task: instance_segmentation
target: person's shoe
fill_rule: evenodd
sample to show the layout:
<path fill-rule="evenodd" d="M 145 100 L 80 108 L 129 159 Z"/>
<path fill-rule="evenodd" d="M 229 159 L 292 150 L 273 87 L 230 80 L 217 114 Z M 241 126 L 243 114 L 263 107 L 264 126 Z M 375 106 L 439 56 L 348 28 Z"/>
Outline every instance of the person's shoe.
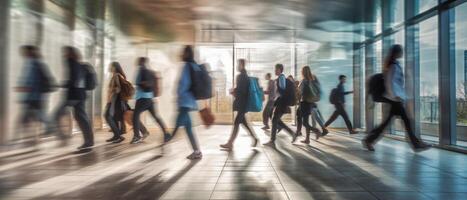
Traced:
<path fill-rule="evenodd" d="M 118 139 L 119 139 L 119 137 L 113 136 L 113 137 L 106 140 L 106 142 L 112 142 Z"/>
<path fill-rule="evenodd" d="M 353 134 L 359 134 L 357 133 L 359 132 L 354 129 L 353 128 L 350 132 L 351 136 Z"/>
<path fill-rule="evenodd" d="M 164 143 L 165 143 L 169 142 L 172 138 L 171 134 L 165 133 L 164 136 Z"/>
<path fill-rule="evenodd" d="M 218 145 L 222 148 L 231 150 L 233 147 L 233 145 L 229 143 L 224 144 Z"/>
<path fill-rule="evenodd" d="M 141 139 L 144 140 L 151 134 L 148 133 L 143 133 Z"/>
<path fill-rule="evenodd" d="M 322 138 L 322 134 L 318 132 L 316 132 L 315 135 L 315 140 L 318 140 L 321 136 Z"/>
<path fill-rule="evenodd" d="M 197 159 L 201 159 L 202 157 L 202 153 L 200 151 L 196 151 L 194 152 L 188 156 L 187 155 L 187 159 L 193 160 Z"/>
<path fill-rule="evenodd" d="M 89 149 L 93 147 L 95 145 L 92 143 L 86 143 L 81 146 L 76 149 L 80 150 Z"/>
<path fill-rule="evenodd" d="M 295 143 L 298 137 L 298 133 L 296 133 L 295 135 L 294 133 L 291 143 Z"/>
<path fill-rule="evenodd" d="M 432 145 L 424 143 L 420 143 L 420 144 L 414 146 L 414 151 L 417 152 L 421 152 L 429 149 L 433 146 Z"/>
<path fill-rule="evenodd" d="M 114 144 L 120 143 L 126 139 L 124 137 L 120 137 L 117 139 L 112 141 L 112 143 L 116 143 Z"/>
<path fill-rule="evenodd" d="M 263 144 L 263 145 L 272 147 L 275 146 L 275 142 L 271 140 L 268 142 Z"/>
<path fill-rule="evenodd" d="M 137 144 L 142 142 L 144 140 L 140 137 L 134 137 L 130 143 L 131 144 Z"/>
<path fill-rule="evenodd" d="M 259 141 L 259 139 L 258 138 L 254 138 L 254 140 L 252 144 L 252 147 L 256 147 Z"/>
<path fill-rule="evenodd" d="M 363 148 L 367 149 L 369 151 L 375 151 L 375 150 L 372 144 L 367 141 L 365 139 L 363 140 L 362 141 Z"/>
<path fill-rule="evenodd" d="M 327 128 L 323 128 L 321 136 L 326 136 L 329 132 Z"/>
<path fill-rule="evenodd" d="M 302 140 L 301 143 L 308 144 L 310 144 L 310 140 L 308 139 L 304 139 L 306 140 Z"/>
<path fill-rule="evenodd" d="M 260 129 L 264 130 L 269 130 L 271 128 L 269 126 L 265 126 Z"/>

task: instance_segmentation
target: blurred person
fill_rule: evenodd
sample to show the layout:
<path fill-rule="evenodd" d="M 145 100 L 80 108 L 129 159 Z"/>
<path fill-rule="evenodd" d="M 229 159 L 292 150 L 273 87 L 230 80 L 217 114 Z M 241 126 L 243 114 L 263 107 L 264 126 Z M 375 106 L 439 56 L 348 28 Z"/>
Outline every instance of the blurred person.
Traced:
<path fill-rule="evenodd" d="M 345 91 L 344 85 L 347 81 L 347 77 L 345 75 L 341 75 L 337 78 L 339 79 L 339 83 L 336 88 L 331 91 L 331 103 L 335 106 L 335 110 L 331 116 L 326 122 L 325 124 L 325 128 L 326 128 L 332 123 L 336 120 L 339 115 L 343 118 L 348 129 L 350 134 L 357 134 L 357 132 L 352 128 L 352 124 L 347 113 L 345 109 L 345 95 L 351 94 L 354 92 L 352 91 Z"/>
<path fill-rule="evenodd" d="M 108 89 L 107 102 L 104 116 L 113 133 L 113 137 L 105 141 L 108 142 L 119 143 L 126 139 L 122 135 L 124 130 L 123 128 L 125 123 L 124 120 L 124 113 L 130 109 L 128 104 L 127 99 L 131 97 L 134 93 L 133 86 L 127 81 L 126 76 L 121 66 L 118 62 L 113 62 L 110 64 L 109 71 L 111 72 L 112 76 L 109 83 Z"/>
<path fill-rule="evenodd" d="M 189 112 L 194 111 L 198 109 L 197 101 L 192 91 L 192 70 L 201 70 L 199 66 L 194 59 L 194 54 L 192 46 L 188 45 L 184 47 L 181 58 L 184 63 L 180 78 L 177 89 L 177 97 L 178 115 L 177 115 L 175 128 L 173 131 L 172 136 L 173 138 L 180 127 L 184 127 L 188 137 L 193 149 L 193 153 L 186 157 L 189 159 L 202 159 L 202 154 L 196 136 L 193 131 L 192 124 Z"/>
<path fill-rule="evenodd" d="M 67 90 L 65 99 L 61 106 L 59 106 L 54 116 L 54 124 L 56 129 L 59 124 L 60 120 L 67 112 L 67 108 L 70 107 L 73 109 L 74 117 L 78 124 L 80 128 L 83 135 L 84 140 L 84 144 L 77 149 L 84 149 L 91 148 L 94 144 L 94 140 L 93 131 L 90 120 L 86 112 L 85 107 L 86 102 L 87 78 L 87 74 L 89 69 L 87 69 L 85 64 L 81 63 L 81 56 L 78 49 L 74 47 L 68 46 L 63 47 L 63 52 L 65 65 L 68 71 L 68 79 L 63 86 Z M 60 137 L 64 137 L 65 135 L 62 131 L 60 127 L 57 128 Z"/>
<path fill-rule="evenodd" d="M 274 146 L 277 132 L 279 128 L 284 129 L 291 135 L 295 135 L 293 131 L 281 120 L 282 116 L 287 113 L 291 113 L 290 106 L 295 103 L 295 85 L 292 81 L 287 79 L 283 73 L 284 68 L 282 64 L 275 64 L 275 73 L 277 77 L 276 82 L 276 86 L 277 90 L 276 92 L 278 97 L 275 99 L 273 116 L 272 123 L 272 128 L 270 141 L 263 145 Z"/>
<path fill-rule="evenodd" d="M 374 129 L 370 131 L 368 135 L 362 141 L 363 146 L 370 151 L 375 151 L 373 146 L 382 134 L 385 128 L 390 122 L 394 116 L 400 116 L 405 126 L 406 131 L 411 144 L 415 151 L 427 150 L 431 145 L 426 144 L 416 136 L 412 127 L 404 105 L 406 97 L 404 85 L 404 77 L 403 70 L 398 60 L 403 56 L 403 49 L 401 45 L 393 45 L 389 50 L 387 57 L 385 59 L 383 66 L 384 86 L 385 90 L 383 94 L 384 102 L 390 105 L 390 112 L 386 119 L 378 126 Z"/>
<path fill-rule="evenodd" d="M 272 116 L 273 106 L 274 106 L 275 92 L 275 84 L 274 80 L 271 79 L 271 75 L 272 74 L 268 73 L 265 76 L 266 81 L 267 79 L 267 88 L 264 92 L 264 94 L 268 95 L 267 102 L 265 106 L 262 114 L 263 122 L 264 127 L 262 127 L 263 130 L 267 130 L 270 129 L 269 122 Z"/>
<path fill-rule="evenodd" d="M 320 85 L 318 79 L 312 74 L 309 66 L 302 67 L 302 76 L 303 78 L 299 85 L 299 107 L 297 110 L 297 130 L 293 139 L 293 143 L 301 133 L 302 124 L 306 129 L 306 139 L 301 142 L 308 144 L 310 143 L 310 132 L 313 131 L 316 135 L 317 140 L 320 136 L 320 132 L 317 128 L 313 127 L 309 124 L 309 118 L 313 111 L 314 112 L 313 108 L 316 107 L 316 102 L 320 101 Z M 318 113 L 314 115 L 319 116 Z"/>
<path fill-rule="evenodd" d="M 246 119 L 246 115 L 248 112 L 248 107 L 247 109 L 249 99 L 250 85 L 250 79 L 248 76 L 246 68 L 246 61 L 243 59 L 239 59 L 237 69 L 240 74 L 236 78 L 236 88 L 232 92 L 234 98 L 233 107 L 234 111 L 237 111 L 237 114 L 235 118 L 234 123 L 233 129 L 230 137 L 227 143 L 219 145 L 222 148 L 229 149 L 229 150 L 233 148 L 233 144 L 238 134 L 239 128 L 242 124 L 249 133 L 253 140 L 252 146 L 254 147 L 257 146 L 258 139 L 252 128 Z"/>
<path fill-rule="evenodd" d="M 164 135 L 164 143 L 170 139 L 170 134 L 166 130 L 165 124 L 156 111 L 155 106 L 153 100 L 156 94 L 154 94 L 155 81 L 157 81 L 155 76 L 155 72 L 151 71 L 147 66 L 148 58 L 144 57 L 140 57 L 137 61 L 137 65 L 138 69 L 136 79 L 136 94 L 135 96 L 136 102 L 133 115 L 133 127 L 134 135 L 131 144 L 136 144 L 142 142 L 149 134 L 149 132 L 140 134 L 141 126 L 140 115 L 145 111 L 149 111 L 151 115 L 159 125 Z"/>
<path fill-rule="evenodd" d="M 36 46 L 28 45 L 20 47 L 20 53 L 24 60 L 24 65 L 22 69 L 22 75 L 20 78 L 18 86 L 16 87 L 16 91 L 21 93 L 20 103 L 23 104 L 22 112 L 20 115 L 19 128 L 26 130 L 32 127 L 31 122 L 40 122 L 48 126 L 48 120 L 45 107 L 46 93 L 51 92 L 55 86 L 55 82 L 50 73 L 48 66 L 42 62 L 40 51 Z"/>

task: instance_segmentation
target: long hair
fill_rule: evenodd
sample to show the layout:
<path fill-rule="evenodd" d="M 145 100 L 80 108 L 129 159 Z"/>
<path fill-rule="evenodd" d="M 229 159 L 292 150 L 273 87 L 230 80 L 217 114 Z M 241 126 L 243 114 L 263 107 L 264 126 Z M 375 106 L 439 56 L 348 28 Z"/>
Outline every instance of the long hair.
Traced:
<path fill-rule="evenodd" d="M 384 71 L 387 71 L 393 62 L 397 60 L 397 56 L 401 55 L 403 53 L 403 49 L 401 45 L 397 44 L 391 46 L 387 55 L 384 61 L 383 68 Z"/>
<path fill-rule="evenodd" d="M 117 73 L 124 77 L 126 80 L 126 76 L 119 62 L 112 62 L 111 65 L 111 67 L 113 67 L 115 71 L 115 73 Z"/>
<path fill-rule="evenodd" d="M 308 80 L 310 81 L 315 79 L 313 74 L 312 74 L 311 70 L 309 66 L 304 66 L 302 69 L 302 73 L 304 77 L 304 79 Z"/>

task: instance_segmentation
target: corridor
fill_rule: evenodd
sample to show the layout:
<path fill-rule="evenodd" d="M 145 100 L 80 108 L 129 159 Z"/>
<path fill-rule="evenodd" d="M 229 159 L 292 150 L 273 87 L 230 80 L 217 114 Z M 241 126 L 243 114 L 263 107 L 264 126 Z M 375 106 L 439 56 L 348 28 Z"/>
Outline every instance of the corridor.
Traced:
<path fill-rule="evenodd" d="M 44 142 L 35 147 L 5 149 L 0 154 L 0 199 L 10 200 L 17 199 L 163 199 L 286 199 L 294 200 L 320 199 L 382 199 L 414 200 L 421 199 L 465 199 L 467 193 L 467 156 L 435 148 L 419 153 L 413 153 L 407 143 L 385 138 L 375 146 L 376 152 L 370 152 L 363 149 L 360 143 L 361 133 L 350 136 L 334 132 L 325 137 L 306 145 L 299 143 L 291 144 L 289 135 L 283 132 L 279 133 L 276 148 L 267 147 L 260 145 L 256 148 L 250 148 L 250 139 L 242 129 L 233 151 L 229 152 L 220 150 L 218 145 L 224 142 L 230 133 L 231 126 L 216 125 L 208 129 L 197 127 L 199 141 L 204 154 L 203 159 L 191 161 L 185 158 L 191 151 L 183 130 L 172 142 L 165 146 L 160 146 L 162 138 L 153 130 L 147 141 L 139 145 L 129 145 L 128 140 L 119 144 L 105 144 L 104 140 L 111 134 L 106 132 L 96 133 L 96 147 L 88 152 L 76 152 L 73 145 L 59 147 L 54 141 Z M 255 125 L 255 130 L 263 143 L 268 140 L 268 134 Z M 70 143 L 79 144 L 81 137 L 74 137 Z"/>

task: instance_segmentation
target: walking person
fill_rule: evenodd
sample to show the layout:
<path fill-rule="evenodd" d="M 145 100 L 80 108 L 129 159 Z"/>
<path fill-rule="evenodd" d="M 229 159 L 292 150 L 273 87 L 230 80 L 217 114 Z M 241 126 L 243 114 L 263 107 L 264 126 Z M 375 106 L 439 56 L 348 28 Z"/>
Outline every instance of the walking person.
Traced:
<path fill-rule="evenodd" d="M 272 74 L 268 73 L 265 76 L 266 81 L 267 79 L 267 88 L 264 92 L 264 94 L 268 95 L 267 101 L 262 114 L 263 122 L 264 127 L 262 127 L 263 130 L 267 130 L 270 129 L 269 122 L 272 116 L 273 106 L 274 108 L 275 90 L 275 84 L 274 80 L 271 79 L 271 75 Z"/>
<path fill-rule="evenodd" d="M 164 143 L 170 139 L 170 134 L 166 130 L 165 124 L 160 117 L 156 111 L 153 99 L 155 97 L 154 90 L 156 78 L 155 76 L 155 72 L 151 71 L 147 66 L 148 58 L 144 57 L 139 57 L 137 63 L 138 69 L 136 79 L 136 93 L 135 97 L 136 101 L 135 107 L 133 115 L 133 128 L 134 134 L 132 139 L 131 144 L 135 144 L 140 143 L 148 136 L 149 136 L 149 132 L 140 134 L 140 130 L 142 130 L 140 116 L 144 111 L 149 111 L 151 115 L 160 127 L 164 135 Z"/>
<path fill-rule="evenodd" d="M 219 145 L 222 148 L 229 149 L 229 150 L 233 148 L 233 144 L 238 134 L 239 129 L 240 125 L 243 125 L 250 135 L 253 140 L 252 146 L 255 147 L 257 145 L 258 141 L 257 137 L 252 128 L 247 121 L 245 115 L 249 112 L 247 107 L 249 98 L 250 79 L 248 76 L 246 69 L 246 62 L 243 58 L 238 60 L 238 65 L 237 69 L 240 73 L 236 78 L 236 88 L 232 92 L 235 99 L 233 103 L 233 110 L 238 112 L 235 118 L 234 123 L 233 129 L 230 137 L 227 143 Z"/>
<path fill-rule="evenodd" d="M 415 151 L 427 150 L 431 145 L 426 144 L 416 136 L 409 120 L 404 104 L 406 97 L 404 85 L 404 76 L 402 68 L 398 60 L 403 56 L 403 49 L 401 45 L 393 45 L 390 49 L 383 66 L 384 86 L 385 90 L 383 94 L 384 101 L 390 105 L 390 111 L 387 117 L 379 126 L 372 130 L 370 132 L 366 138 L 362 142 L 363 146 L 370 151 L 375 151 L 373 146 L 377 140 L 381 135 L 394 116 L 400 116 L 403 122 L 412 146 Z"/>
<path fill-rule="evenodd" d="M 192 91 L 192 86 L 193 82 L 191 74 L 192 70 L 200 70 L 199 65 L 195 63 L 194 57 L 194 53 L 192 47 L 188 45 L 184 49 L 182 53 L 181 58 L 184 63 L 177 89 L 177 96 L 178 115 L 177 115 L 175 128 L 173 131 L 172 136 L 173 138 L 180 127 L 184 127 L 193 149 L 193 153 L 186 157 L 189 159 L 202 159 L 202 154 L 197 139 L 194 133 L 192 128 L 192 124 L 189 112 L 196 111 L 198 107 L 196 99 Z"/>
<path fill-rule="evenodd" d="M 22 69 L 22 75 L 20 78 L 18 86 L 16 87 L 16 91 L 20 93 L 20 102 L 23 106 L 19 121 L 19 129 L 25 130 L 19 132 L 31 132 L 30 128 L 33 128 L 32 122 L 40 122 L 48 126 L 48 120 L 46 115 L 45 102 L 47 96 L 46 93 L 51 92 L 53 89 L 55 83 L 46 64 L 42 62 L 40 52 L 37 47 L 30 45 L 25 45 L 20 48 L 21 54 L 24 59 L 24 65 Z"/>
<path fill-rule="evenodd" d="M 353 129 L 352 124 L 347 113 L 345 109 L 345 95 L 351 94 L 354 92 L 352 91 L 345 91 L 344 85 L 347 81 L 347 77 L 344 75 L 340 75 L 338 79 L 339 79 L 339 83 L 336 88 L 331 91 L 331 103 L 335 106 L 335 110 L 331 116 L 326 122 L 324 126 L 325 126 L 327 130 L 327 127 L 336 120 L 339 115 L 343 118 L 350 134 L 357 134 L 357 132 Z"/>
<path fill-rule="evenodd" d="M 263 145 L 273 146 L 275 145 L 276 135 L 279 128 L 283 129 L 289 133 L 290 135 L 294 136 L 295 134 L 281 119 L 283 115 L 287 113 L 291 113 L 290 105 L 291 107 L 295 102 L 295 84 L 291 81 L 287 79 L 283 73 L 284 68 L 282 64 L 275 64 L 275 73 L 277 77 L 276 81 L 276 85 L 278 97 L 276 99 L 274 105 L 274 109 L 272 122 L 272 126 L 271 137 L 270 141 Z"/>
<path fill-rule="evenodd" d="M 91 148 L 94 144 L 94 138 L 93 131 L 90 120 L 85 110 L 86 98 L 86 90 L 94 89 L 95 85 L 89 86 L 88 74 L 92 71 L 91 67 L 81 62 L 81 56 L 77 48 L 69 46 L 65 46 L 63 50 L 65 62 L 68 72 L 68 80 L 64 86 L 67 90 L 65 99 L 62 105 L 58 109 L 54 116 L 54 128 L 57 128 L 60 137 L 65 135 L 59 126 L 58 128 L 60 118 L 65 115 L 68 107 L 73 108 L 74 117 L 80 127 L 84 140 L 84 144 L 77 149 L 84 149 Z"/>
<path fill-rule="evenodd" d="M 105 111 L 105 118 L 113 133 L 113 137 L 105 141 L 108 142 L 119 143 L 126 139 L 122 136 L 123 132 L 124 120 L 124 113 L 130 109 L 127 102 L 127 98 L 131 97 L 134 91 L 131 84 L 126 80 L 126 76 L 121 66 L 118 62 L 112 62 L 109 69 L 112 75 L 108 88 L 107 103 Z M 125 84 L 130 84 L 129 87 L 125 87 Z M 130 90 L 132 91 L 125 91 Z"/>
<path fill-rule="evenodd" d="M 306 139 L 301 142 L 303 143 L 310 144 L 310 132 L 313 131 L 316 135 L 317 140 L 320 136 L 320 132 L 317 128 L 313 127 L 309 124 L 309 118 L 313 111 L 313 108 L 316 107 L 316 102 L 320 101 L 320 86 L 318 81 L 316 77 L 312 74 L 309 66 L 302 67 L 302 73 L 303 79 L 299 85 L 299 101 L 300 99 L 299 107 L 297 110 L 297 130 L 294 136 L 293 143 L 301 133 L 302 124 L 306 129 Z"/>

